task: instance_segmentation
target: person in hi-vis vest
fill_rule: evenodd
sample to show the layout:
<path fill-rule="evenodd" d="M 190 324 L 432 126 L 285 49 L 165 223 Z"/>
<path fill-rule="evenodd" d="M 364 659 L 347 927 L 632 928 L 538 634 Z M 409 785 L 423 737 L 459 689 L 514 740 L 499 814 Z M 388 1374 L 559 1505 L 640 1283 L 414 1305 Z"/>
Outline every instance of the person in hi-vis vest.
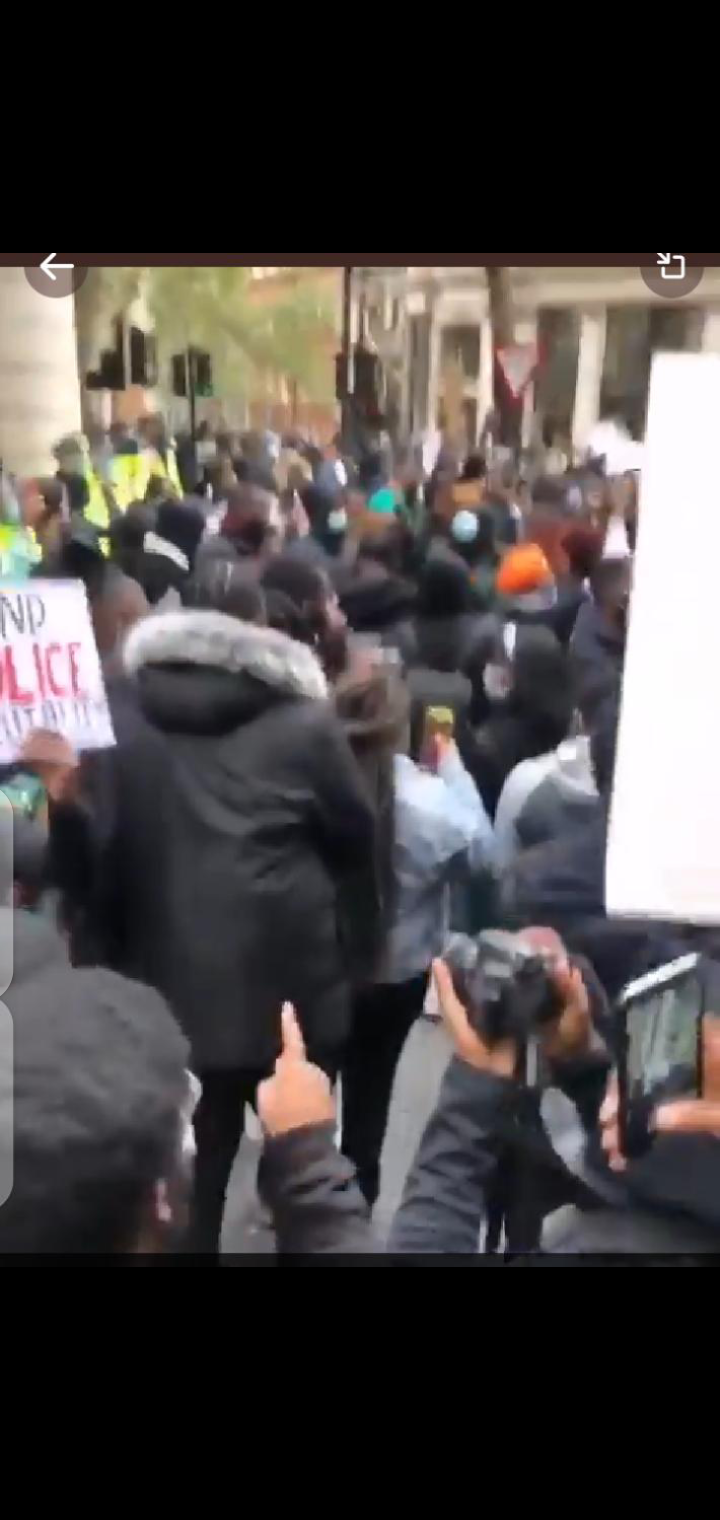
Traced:
<path fill-rule="evenodd" d="M 182 498 L 183 492 L 178 468 L 176 450 L 173 440 L 169 436 L 163 418 L 157 414 L 140 420 L 138 427 L 138 433 L 144 445 L 142 453 L 145 460 L 148 474 L 148 483 L 152 480 L 162 480 L 171 492 Z"/>
<path fill-rule="evenodd" d="M 107 463 L 107 481 L 111 489 L 116 506 L 120 512 L 125 512 L 133 502 L 144 501 L 149 481 L 148 459 L 124 423 L 116 423 L 111 426 L 110 437 L 112 452 Z"/>
<path fill-rule="evenodd" d="M 87 439 L 82 435 L 70 435 L 59 441 L 54 451 L 58 467 L 57 476 L 63 483 L 67 491 L 71 511 L 74 510 L 76 495 L 78 500 L 78 512 L 97 529 L 101 535 L 106 535 L 114 512 L 112 497 L 93 463 Z M 84 481 L 85 490 L 75 493 L 74 483 Z M 108 553 L 109 547 L 107 537 L 101 537 L 103 552 Z"/>

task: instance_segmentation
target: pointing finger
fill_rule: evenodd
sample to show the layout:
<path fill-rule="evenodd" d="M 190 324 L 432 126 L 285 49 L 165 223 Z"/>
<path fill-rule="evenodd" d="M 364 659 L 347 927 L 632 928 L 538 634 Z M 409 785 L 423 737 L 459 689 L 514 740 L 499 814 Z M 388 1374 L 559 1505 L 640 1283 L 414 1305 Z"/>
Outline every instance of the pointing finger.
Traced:
<path fill-rule="evenodd" d="M 302 1033 L 293 1004 L 287 1003 L 282 1008 L 282 1054 L 283 1058 L 299 1061 L 306 1061 L 306 1051 Z"/>

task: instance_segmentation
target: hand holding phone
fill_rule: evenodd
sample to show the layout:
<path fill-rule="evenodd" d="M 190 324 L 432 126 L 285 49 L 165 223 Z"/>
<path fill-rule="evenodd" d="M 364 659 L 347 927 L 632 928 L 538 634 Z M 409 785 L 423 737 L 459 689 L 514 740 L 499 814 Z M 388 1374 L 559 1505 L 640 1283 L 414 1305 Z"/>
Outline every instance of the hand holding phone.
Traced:
<path fill-rule="evenodd" d="M 75 792 L 79 775 L 79 759 L 69 743 L 60 735 L 48 730 L 36 729 L 29 734 L 23 745 L 20 761 L 42 784 L 49 798 L 57 803 L 69 800 Z"/>
<path fill-rule="evenodd" d="M 704 1081 L 705 1015 L 711 982 L 709 964 L 696 955 L 690 955 L 653 972 L 626 988 L 618 1006 L 619 1050 L 617 1089 L 617 1133 L 619 1152 L 626 1158 L 641 1157 L 649 1148 L 659 1127 L 658 1116 L 679 1102 L 682 1107 L 695 1104 L 702 1098 Z M 613 1118 L 608 1107 L 607 1117 L 612 1128 Z"/>
<path fill-rule="evenodd" d="M 424 731 L 421 755 L 423 764 L 430 770 L 436 771 L 450 747 L 454 745 L 455 717 L 453 710 L 445 707 L 430 707 L 426 709 Z"/>

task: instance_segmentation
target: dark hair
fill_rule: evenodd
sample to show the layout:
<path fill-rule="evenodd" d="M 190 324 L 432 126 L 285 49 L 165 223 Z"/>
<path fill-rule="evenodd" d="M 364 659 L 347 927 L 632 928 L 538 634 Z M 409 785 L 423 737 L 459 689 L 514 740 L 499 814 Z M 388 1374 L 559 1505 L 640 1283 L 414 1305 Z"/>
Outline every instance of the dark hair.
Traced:
<path fill-rule="evenodd" d="M 269 465 L 240 456 L 233 460 L 234 472 L 239 483 L 254 486 L 271 494 L 277 494 L 278 489 L 276 479 Z"/>
<path fill-rule="evenodd" d="M 221 534 L 233 543 L 237 553 L 242 557 L 255 557 L 259 555 L 274 535 L 274 530 L 268 521 L 272 498 L 267 490 L 252 483 L 245 481 L 229 491 L 227 497 L 227 510 L 221 526 Z"/>
<path fill-rule="evenodd" d="M 467 568 L 463 560 L 450 550 L 442 548 L 429 554 L 420 572 L 417 602 L 417 613 L 420 617 L 431 618 L 456 616 L 469 611 L 472 601 L 471 586 Z"/>
<path fill-rule="evenodd" d="M 262 624 L 266 623 L 266 611 L 265 598 L 256 577 L 240 562 L 217 557 L 208 559 L 200 563 L 182 593 L 183 604 L 189 607 L 215 610 L 244 622 Z"/>
<path fill-rule="evenodd" d="M 136 575 L 151 605 L 156 605 L 171 589 L 180 593 L 192 569 L 195 557 L 204 529 L 204 518 L 199 508 L 189 501 L 164 500 L 158 505 L 155 531 L 158 537 L 170 544 L 186 558 L 187 566 L 180 564 L 164 553 L 145 547 L 137 562 Z"/>
<path fill-rule="evenodd" d="M 286 626 L 281 629 L 302 642 L 314 644 L 322 630 L 324 606 L 329 588 L 322 572 L 307 562 L 286 553 L 274 557 L 266 567 L 262 576 L 262 585 L 268 599 L 268 617 L 272 627 L 280 627 L 284 618 L 292 623 L 292 629 Z"/>
<path fill-rule="evenodd" d="M 3 1042 L 0 1046 L 0 1105 L 9 1123 L 9 1103 L 13 1102 L 14 1186 L 0 1213 L 0 1253 L 121 1253 L 135 1250 L 151 1214 L 156 1184 L 163 1178 L 171 1182 L 180 1174 L 181 1107 L 186 1088 L 187 1045 L 164 1000 L 154 991 L 105 970 L 73 970 L 59 962 L 48 967 L 44 962 L 24 977 L 16 961 L 16 975 L 6 998 L 14 1025 L 14 1061 Z M 31 915 L 16 912 L 14 929 L 17 939 L 36 932 Z"/>
<path fill-rule="evenodd" d="M 611 557 L 600 560 L 595 569 L 591 581 L 591 588 L 595 601 L 601 604 L 619 590 L 627 578 L 630 570 L 630 561 L 624 557 Z"/>
<path fill-rule="evenodd" d="M 589 523 L 578 523 L 565 533 L 561 542 L 569 563 L 571 571 L 578 580 L 590 580 L 596 569 L 601 558 L 603 546 L 603 535 Z"/>
<path fill-rule="evenodd" d="M 412 543 L 412 535 L 404 524 L 395 519 L 386 520 L 378 515 L 377 524 L 368 522 L 358 544 L 357 559 L 381 564 L 389 573 L 401 575 L 405 572 Z"/>
<path fill-rule="evenodd" d="M 281 591 L 266 587 L 264 591 L 267 623 L 269 627 L 299 642 L 312 644 L 314 641 L 309 632 L 306 618 L 291 598 Z"/>
<path fill-rule="evenodd" d="M 408 741 L 410 721 L 410 695 L 399 674 L 379 664 L 368 674 L 360 677 L 350 674 L 340 678 L 335 689 L 336 709 L 374 805 L 375 816 L 374 871 L 376 895 L 380 905 L 380 916 L 376 924 L 371 954 L 376 968 L 392 921 L 397 891 L 394 860 L 395 830 L 395 812 L 394 757 L 399 748 Z"/>
<path fill-rule="evenodd" d="M 541 626 L 521 626 L 517 628 L 513 665 L 513 684 L 507 710 L 527 719 L 545 742 L 545 751 L 551 752 L 566 738 L 570 730 L 575 709 L 575 692 L 569 655 L 550 630 Z"/>
<path fill-rule="evenodd" d="M 57 479 L 65 488 L 70 513 L 84 513 L 90 501 L 90 492 L 88 484 L 84 476 L 78 473 L 57 470 Z"/>
<path fill-rule="evenodd" d="M 134 579 L 139 579 L 140 560 L 143 550 L 145 535 L 155 529 L 157 517 L 156 509 L 151 505 L 141 501 L 130 505 L 126 511 L 111 520 L 108 531 L 111 561 L 125 574 Z"/>
<path fill-rule="evenodd" d="M 192 499 L 185 499 L 181 501 L 171 499 L 162 501 L 157 508 L 156 531 L 158 535 L 178 548 L 187 558 L 192 565 L 205 528 L 205 520 L 201 507 Z"/>
<path fill-rule="evenodd" d="M 484 479 L 487 473 L 487 466 L 485 456 L 480 453 L 471 453 L 467 458 L 461 472 L 460 479 L 464 481 L 471 481 Z"/>
<path fill-rule="evenodd" d="M 323 601 L 327 594 L 327 583 L 323 573 L 311 564 L 290 554 L 286 553 L 274 557 L 263 573 L 262 582 L 265 587 L 283 592 L 299 607 Z"/>
<path fill-rule="evenodd" d="M 90 599 L 101 590 L 108 572 L 108 561 L 103 555 L 97 530 L 84 519 L 72 526 L 64 525 L 63 536 L 58 552 L 51 565 L 45 567 L 43 573 L 53 578 L 82 580 Z"/>
<path fill-rule="evenodd" d="M 363 454 L 358 467 L 358 481 L 361 489 L 369 493 L 373 491 L 385 477 L 385 459 L 381 450 L 372 450 Z"/>
<path fill-rule="evenodd" d="M 343 526 L 333 528 L 329 525 L 331 515 L 339 509 L 346 510 L 344 497 L 334 498 L 321 488 L 309 483 L 301 489 L 299 494 L 309 520 L 314 540 L 321 545 L 328 557 L 335 558 L 339 556 L 343 548 L 347 533 L 347 511 L 345 515 L 345 522 Z"/>
<path fill-rule="evenodd" d="M 327 492 L 317 485 L 308 483 L 300 490 L 299 494 L 314 533 L 321 535 L 325 530 L 328 517 L 335 507 L 335 501 Z"/>

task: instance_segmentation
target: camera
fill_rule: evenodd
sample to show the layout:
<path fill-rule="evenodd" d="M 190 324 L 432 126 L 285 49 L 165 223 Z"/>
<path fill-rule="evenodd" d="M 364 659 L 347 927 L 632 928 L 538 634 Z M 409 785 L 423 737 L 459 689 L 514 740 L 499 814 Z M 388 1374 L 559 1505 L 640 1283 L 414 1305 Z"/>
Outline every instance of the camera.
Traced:
<path fill-rule="evenodd" d="M 552 975 L 552 965 L 545 955 L 524 943 L 521 936 L 501 931 L 485 931 L 475 939 L 462 935 L 452 935 L 444 953 L 444 959 L 451 972 L 456 992 L 466 1009 L 471 1026 L 490 1047 L 506 1040 L 514 1040 L 518 1045 L 520 1070 L 531 1047 L 536 1049 L 536 1037 L 544 1027 L 559 1019 L 563 1010 L 563 1002 Z M 532 1080 L 529 1071 L 525 1079 Z"/>

